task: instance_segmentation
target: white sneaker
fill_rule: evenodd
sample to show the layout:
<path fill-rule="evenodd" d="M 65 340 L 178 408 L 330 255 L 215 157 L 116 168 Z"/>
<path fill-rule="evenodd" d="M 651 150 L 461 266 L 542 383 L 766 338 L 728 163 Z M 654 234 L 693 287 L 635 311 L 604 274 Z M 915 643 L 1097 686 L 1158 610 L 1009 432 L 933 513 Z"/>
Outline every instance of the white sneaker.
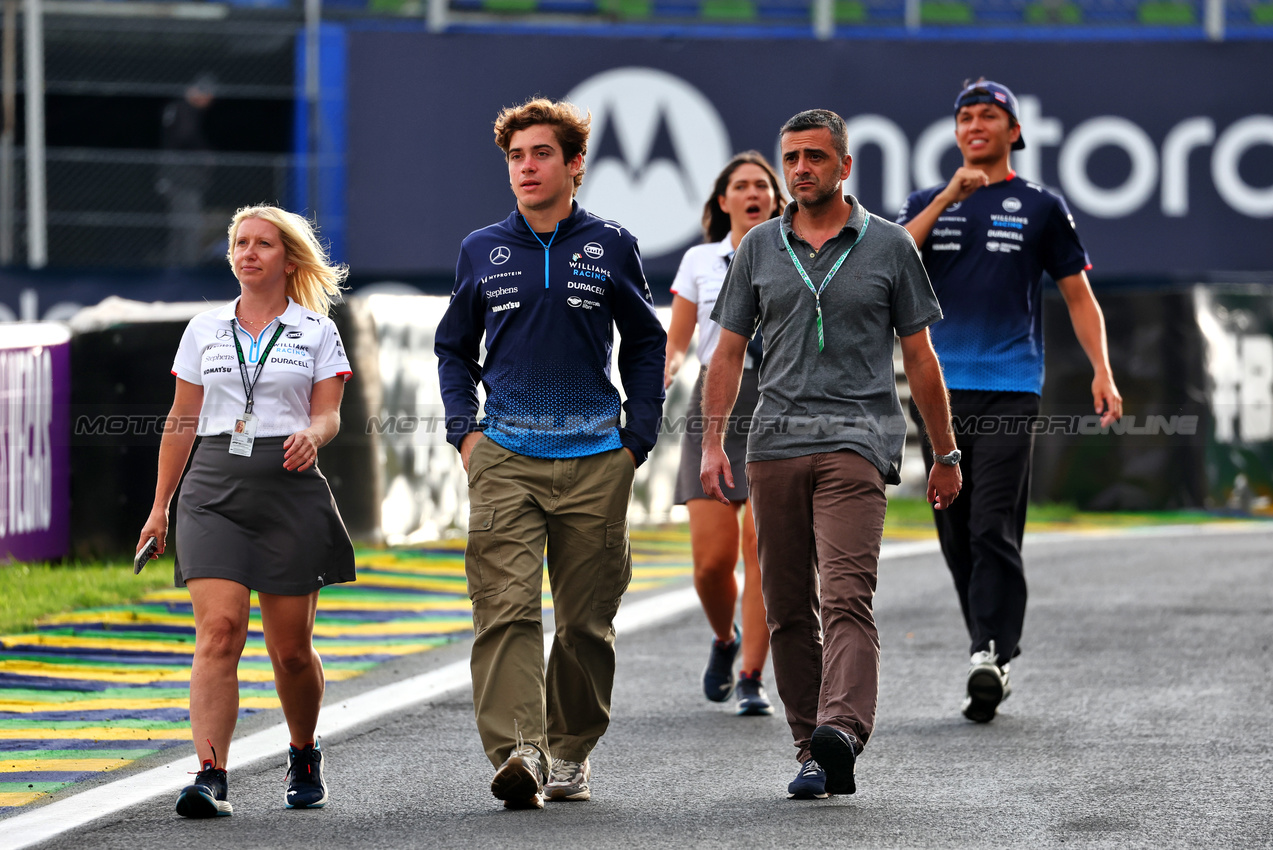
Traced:
<path fill-rule="evenodd" d="M 590 764 L 586 757 L 582 763 L 561 759 L 553 759 L 549 780 L 544 789 L 550 801 L 590 801 Z"/>
<path fill-rule="evenodd" d="M 1011 694 L 1008 665 L 1000 666 L 997 662 L 995 643 L 991 640 L 989 650 L 975 653 L 970 660 L 970 668 L 967 678 L 967 694 L 962 707 L 962 713 L 967 719 L 980 723 L 988 723 L 993 719 L 1001 702 Z"/>

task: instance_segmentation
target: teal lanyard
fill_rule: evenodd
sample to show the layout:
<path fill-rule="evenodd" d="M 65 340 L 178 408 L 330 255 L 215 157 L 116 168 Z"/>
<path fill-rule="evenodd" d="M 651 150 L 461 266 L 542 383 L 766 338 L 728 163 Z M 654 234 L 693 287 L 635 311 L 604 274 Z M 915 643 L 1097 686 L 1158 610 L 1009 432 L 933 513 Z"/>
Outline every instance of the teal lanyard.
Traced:
<path fill-rule="evenodd" d="M 254 390 L 259 379 L 267 358 L 275 343 L 281 335 L 284 329 L 283 323 L 279 320 L 279 325 L 269 342 L 258 358 L 256 371 L 250 382 L 244 355 L 237 333 L 238 327 L 234 318 L 230 322 L 246 398 L 245 412 L 249 414 L 253 413 L 254 399 Z M 253 339 L 255 348 L 259 343 L 259 337 Z"/>
<path fill-rule="evenodd" d="M 824 338 L 823 323 L 820 296 L 850 253 L 861 241 L 865 234 L 870 222 L 870 214 L 866 213 L 862 228 L 853 244 L 841 255 L 827 274 L 820 287 L 816 288 L 803 268 L 790 244 L 785 227 L 779 229 L 787 251 L 796 269 L 804 282 L 815 297 L 816 314 L 817 318 L 818 350 L 822 351 L 824 347 Z"/>

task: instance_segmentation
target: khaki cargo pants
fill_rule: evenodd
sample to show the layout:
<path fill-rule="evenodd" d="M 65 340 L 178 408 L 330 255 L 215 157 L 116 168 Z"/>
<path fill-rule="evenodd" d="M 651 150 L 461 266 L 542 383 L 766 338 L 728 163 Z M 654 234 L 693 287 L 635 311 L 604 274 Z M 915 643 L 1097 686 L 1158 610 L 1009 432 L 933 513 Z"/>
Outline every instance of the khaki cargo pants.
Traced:
<path fill-rule="evenodd" d="M 546 773 L 552 757 L 583 762 L 608 726 L 615 665 L 614 617 L 632 576 L 627 516 L 635 467 L 624 449 L 576 458 L 550 459 L 521 456 L 484 437 L 475 445 L 469 464 L 470 516 L 465 566 L 476 634 L 471 661 L 476 721 L 486 755 L 498 767 L 516 746 L 517 734 L 544 753 Z M 555 633 L 546 673 L 543 659 L 542 578 L 545 549 L 554 610 Z"/>

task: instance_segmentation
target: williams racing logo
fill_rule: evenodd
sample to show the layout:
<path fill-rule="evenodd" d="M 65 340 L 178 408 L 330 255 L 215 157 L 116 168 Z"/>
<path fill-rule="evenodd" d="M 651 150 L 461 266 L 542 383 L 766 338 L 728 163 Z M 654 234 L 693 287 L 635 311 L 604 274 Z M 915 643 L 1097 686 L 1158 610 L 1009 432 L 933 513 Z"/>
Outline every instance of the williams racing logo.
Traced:
<path fill-rule="evenodd" d="M 601 281 L 610 280 L 611 274 L 608 269 L 583 261 L 583 255 L 574 252 L 570 264 L 572 278 L 582 278 Z"/>

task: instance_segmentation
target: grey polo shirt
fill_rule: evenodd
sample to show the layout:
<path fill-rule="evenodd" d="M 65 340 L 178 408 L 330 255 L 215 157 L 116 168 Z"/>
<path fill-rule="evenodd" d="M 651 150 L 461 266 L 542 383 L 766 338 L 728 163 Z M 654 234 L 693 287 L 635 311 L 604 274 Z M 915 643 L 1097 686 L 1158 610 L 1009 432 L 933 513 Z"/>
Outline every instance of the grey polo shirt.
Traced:
<path fill-rule="evenodd" d="M 793 202 L 781 216 L 756 226 L 744 237 L 731 264 L 711 317 L 724 328 L 751 338 L 759 326 L 764 338 L 764 358 L 759 376 L 760 400 L 751 426 L 747 461 L 775 460 L 849 449 L 872 461 L 889 483 L 898 483 L 907 423 L 897 394 L 893 363 L 894 335 L 911 336 L 943 317 L 914 241 L 904 228 L 872 214 L 865 234 L 821 294 L 825 347 L 819 352 L 814 295 L 796 270 L 780 236 L 784 232 L 815 288 L 820 286 L 835 262 L 858 239 L 868 213 L 851 194 L 852 212 L 843 230 L 816 252 L 792 231 Z"/>

